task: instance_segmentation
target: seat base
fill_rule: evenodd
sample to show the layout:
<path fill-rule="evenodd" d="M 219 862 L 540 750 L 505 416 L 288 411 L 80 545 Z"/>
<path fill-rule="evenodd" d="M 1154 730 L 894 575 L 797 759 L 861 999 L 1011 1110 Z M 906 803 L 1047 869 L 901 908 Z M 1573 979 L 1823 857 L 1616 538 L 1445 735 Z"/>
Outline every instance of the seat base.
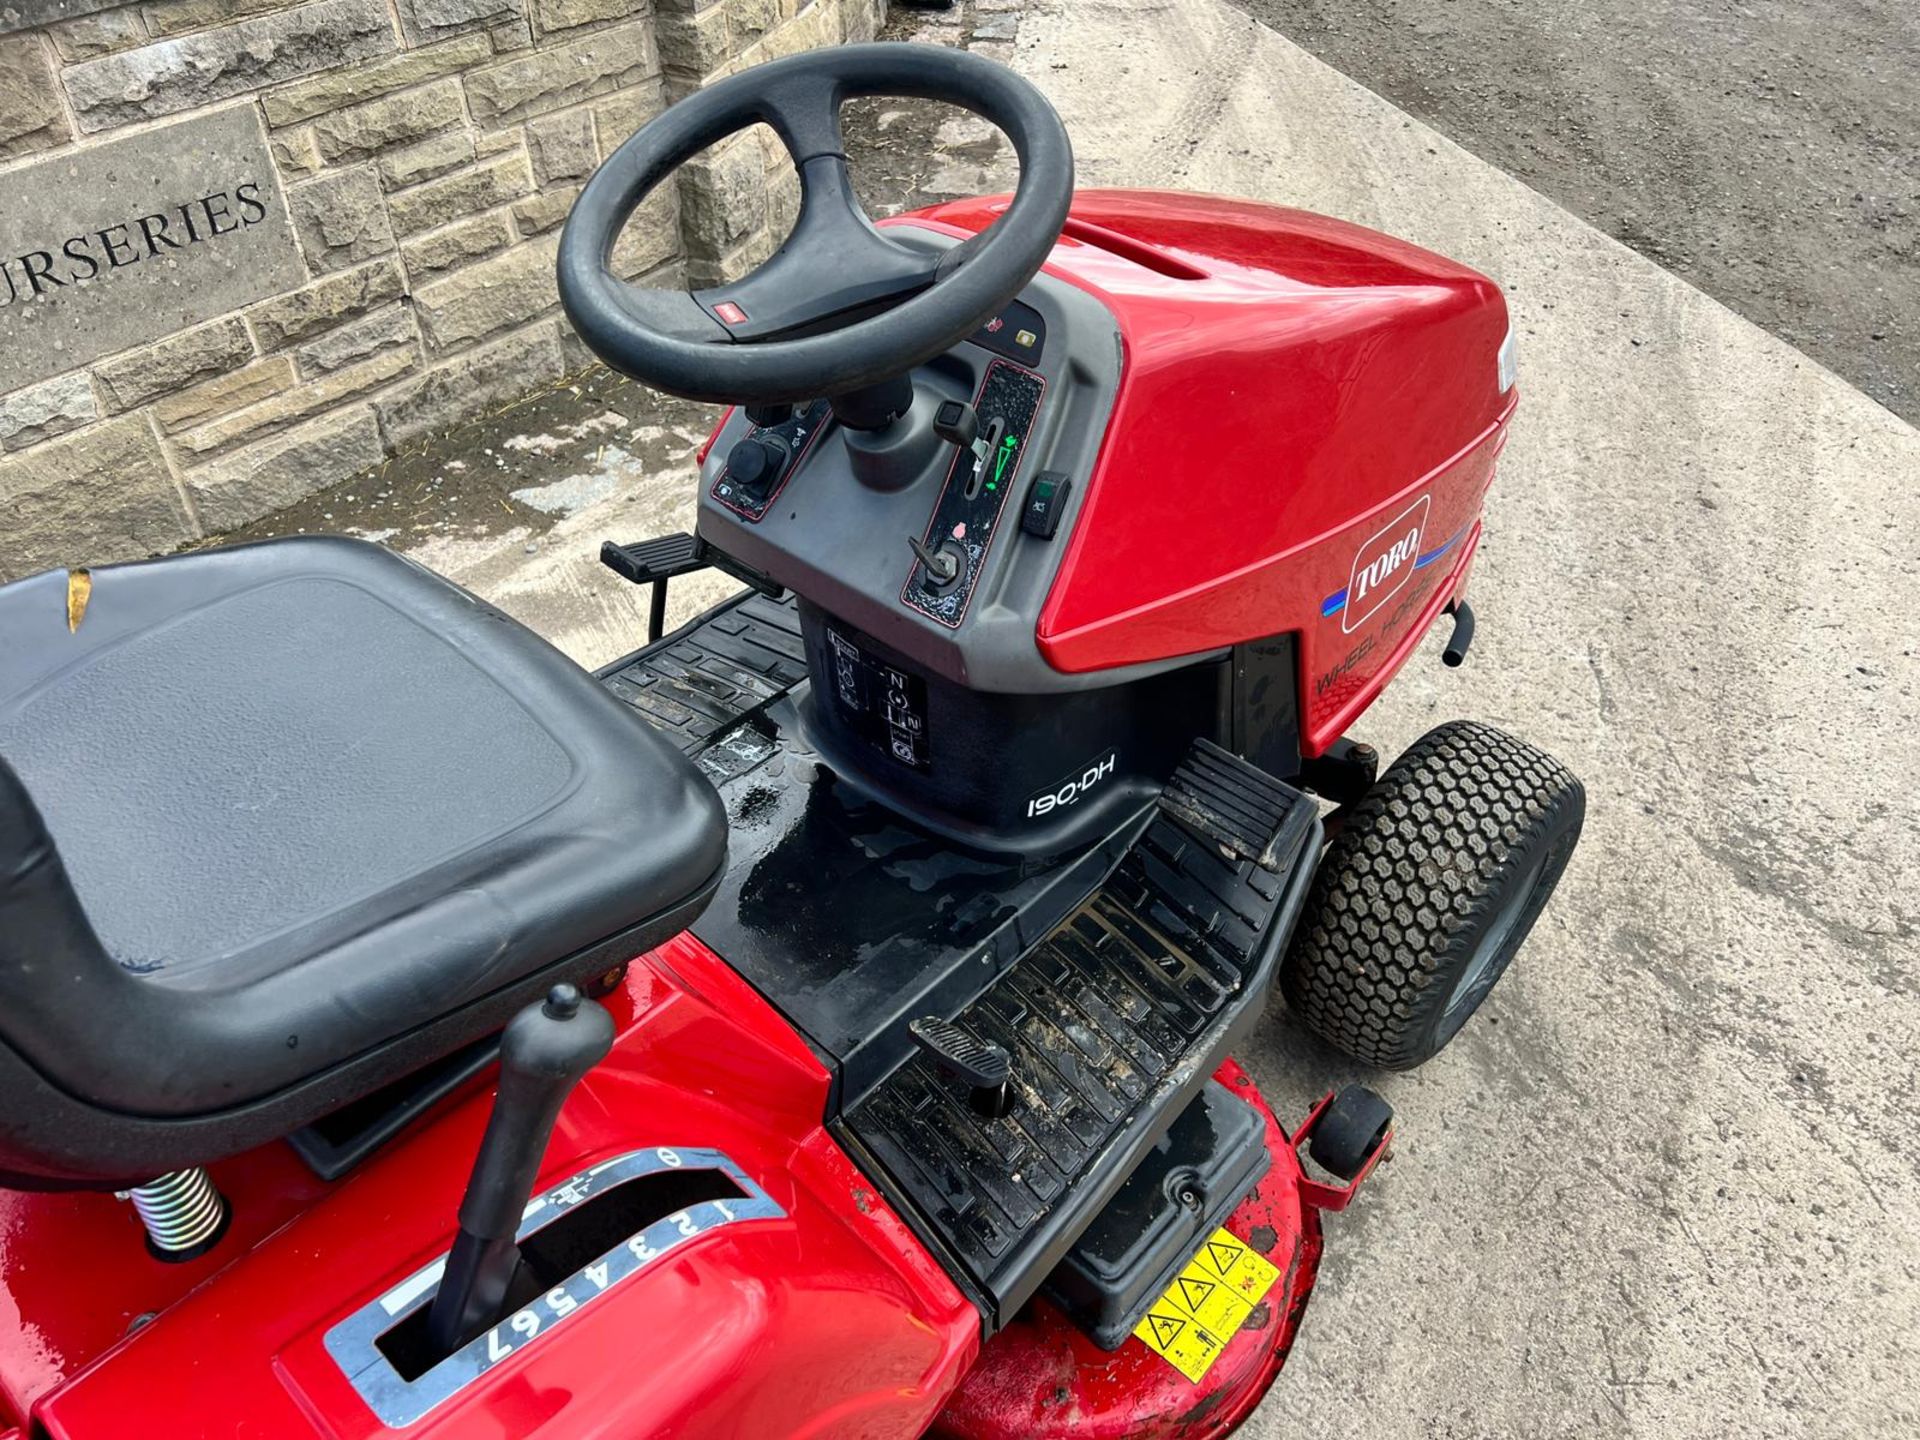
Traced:
<path fill-rule="evenodd" d="M 377 546 L 336 538 L 295 538 L 96 570 L 85 615 L 68 625 L 65 574 L 53 572 L 0 588 L 0 1091 L 0 1174 L 58 1182 L 139 1180 L 269 1140 L 484 1036 L 555 981 L 583 982 L 667 939 L 698 915 L 725 864 L 725 817 L 713 788 L 683 756 L 556 649 L 472 595 Z"/>
<path fill-rule="evenodd" d="M 185 1117 L 156 1118 L 104 1110 L 58 1089 L 7 1045 L 0 1045 L 0 1094 L 6 1094 L 11 1113 L 0 1118 L 0 1188 L 23 1190 L 119 1190 L 187 1166 L 206 1164 L 288 1136 L 303 1126 L 408 1075 L 480 1037 L 498 1031 L 522 1008 L 560 981 L 581 984 L 652 949 L 689 927 L 710 901 L 720 878 L 717 874 L 686 902 L 485 1000 L 446 1015 L 397 1043 L 358 1058 L 271 1096 L 228 1111 Z M 39 1168 L 22 1169 L 26 1153 Z"/>

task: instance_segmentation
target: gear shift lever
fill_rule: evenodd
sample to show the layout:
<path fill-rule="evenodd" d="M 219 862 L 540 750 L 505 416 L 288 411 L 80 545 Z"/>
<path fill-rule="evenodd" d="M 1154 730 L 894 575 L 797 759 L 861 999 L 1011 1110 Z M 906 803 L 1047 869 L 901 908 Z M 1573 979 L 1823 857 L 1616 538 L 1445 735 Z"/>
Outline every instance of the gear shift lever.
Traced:
<path fill-rule="evenodd" d="M 494 1105 L 459 1212 L 459 1228 L 427 1323 L 430 1340 L 437 1353 L 446 1356 L 500 1318 L 521 1261 L 516 1235 L 559 1111 L 578 1080 L 609 1052 L 615 1027 L 607 1011 L 570 984 L 554 985 L 543 1003 L 526 1007 L 507 1025 L 500 1046 L 500 1077 Z"/>

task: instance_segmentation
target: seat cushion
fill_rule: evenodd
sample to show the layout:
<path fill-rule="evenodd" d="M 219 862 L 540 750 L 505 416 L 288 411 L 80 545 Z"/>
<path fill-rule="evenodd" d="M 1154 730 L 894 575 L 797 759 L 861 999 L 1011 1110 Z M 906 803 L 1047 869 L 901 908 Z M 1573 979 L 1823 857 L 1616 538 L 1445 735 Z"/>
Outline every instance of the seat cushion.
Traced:
<path fill-rule="evenodd" d="M 0 934 L 0 1037 L 60 1089 L 100 1107 L 145 1116 L 199 1115 L 252 1102 L 577 960 L 606 966 L 601 947 L 684 907 L 711 885 L 724 860 L 724 816 L 711 787 L 682 756 L 546 642 L 469 594 L 377 546 L 336 538 L 300 538 L 96 570 L 84 618 L 69 632 L 66 575 L 58 571 L 0 588 L 0 748 L 43 820 L 112 973 L 95 976 L 77 955 L 50 969 L 51 940 Z M 462 1043 L 441 1024 L 433 1049 Z"/>

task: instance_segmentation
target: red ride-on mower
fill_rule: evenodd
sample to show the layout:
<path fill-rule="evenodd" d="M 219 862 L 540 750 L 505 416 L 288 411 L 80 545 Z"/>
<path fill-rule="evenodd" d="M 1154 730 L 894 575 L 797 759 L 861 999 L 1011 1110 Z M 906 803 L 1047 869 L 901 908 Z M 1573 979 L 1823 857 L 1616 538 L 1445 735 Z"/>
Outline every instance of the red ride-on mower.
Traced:
<path fill-rule="evenodd" d="M 93 570 L 45 573 L 0 590 L 0 1437 L 609 1437 L 1217 1437 L 1250 1412 L 1286 1356 L 1317 1268 L 1321 1211 L 1341 1209 L 1386 1148 L 1391 1115 L 1371 1092 L 1349 1087 L 1285 1132 L 1229 1053 L 1280 985 L 1307 1025 L 1366 1063 L 1403 1068 L 1432 1056 L 1485 998 L 1549 896 L 1579 832 L 1581 787 L 1539 750 L 1475 723 L 1442 726 L 1387 769 L 1343 735 L 1443 613 L 1457 660 L 1472 634 L 1464 591 L 1514 394 L 1511 337 L 1500 292 L 1475 272 L 1350 224 L 1175 193 L 1074 192 L 1067 135 L 1029 84 L 964 52 L 892 45 L 843 48 L 763 65 L 678 103 L 623 146 L 583 191 L 560 250 L 567 315 L 607 363 L 671 394 L 734 404 L 703 461 L 697 534 L 607 547 L 606 561 L 636 583 L 717 565 L 746 591 L 665 637 L 591 676 L 477 598 L 370 543 L 305 537 Z M 688 296 L 625 285 L 608 258 L 635 205 L 694 153 L 757 121 L 779 132 L 803 182 L 787 244 L 747 279 Z M 1023 163 L 1017 193 L 870 224 L 850 193 L 838 107 L 870 94 L 952 101 L 999 125 Z"/>

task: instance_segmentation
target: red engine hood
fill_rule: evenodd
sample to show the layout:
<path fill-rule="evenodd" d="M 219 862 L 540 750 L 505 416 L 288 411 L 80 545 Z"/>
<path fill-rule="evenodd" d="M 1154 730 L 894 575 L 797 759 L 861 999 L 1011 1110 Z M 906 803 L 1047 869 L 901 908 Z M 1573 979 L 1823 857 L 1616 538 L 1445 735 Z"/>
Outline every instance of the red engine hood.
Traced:
<path fill-rule="evenodd" d="M 1514 403 L 1505 298 L 1486 276 L 1416 246 L 1339 220 L 1252 202 L 1167 191 L 1081 191 L 1046 270 L 1097 297 L 1115 318 L 1125 355 L 1124 375 L 1079 516 L 1037 626 L 1036 644 L 1055 669 L 1075 673 L 1198 654 L 1291 632 L 1297 637 L 1306 749 L 1322 751 L 1374 698 L 1437 613 L 1463 586 L 1486 490 Z M 1419 517 L 1392 533 L 1412 544 L 1388 605 L 1345 606 L 1353 575 L 1374 560 L 1369 544 L 1401 516 Z M 952 202 L 904 219 L 959 235 L 985 229 L 1008 203 L 1002 198 Z"/>

